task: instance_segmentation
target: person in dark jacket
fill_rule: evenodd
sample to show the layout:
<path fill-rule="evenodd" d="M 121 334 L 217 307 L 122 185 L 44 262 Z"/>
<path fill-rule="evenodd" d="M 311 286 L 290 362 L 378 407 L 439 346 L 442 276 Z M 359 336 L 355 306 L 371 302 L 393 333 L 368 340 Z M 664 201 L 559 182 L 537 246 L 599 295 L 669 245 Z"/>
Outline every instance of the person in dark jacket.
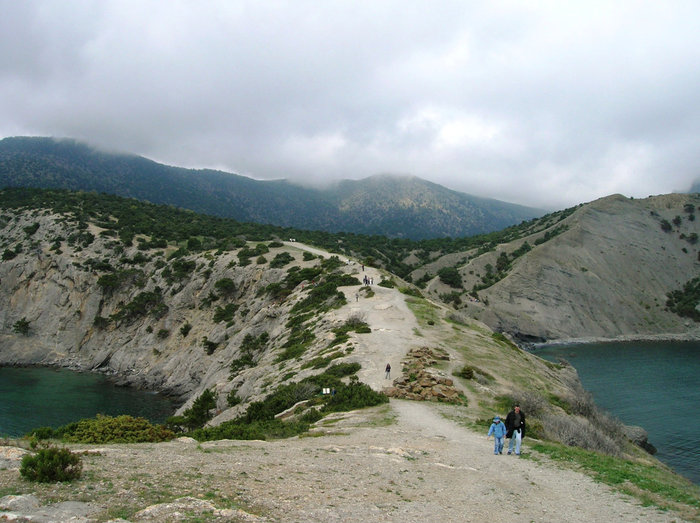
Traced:
<path fill-rule="evenodd" d="M 515 444 L 515 454 L 520 456 L 522 438 L 524 438 L 525 430 L 525 415 L 521 410 L 519 405 L 516 404 L 506 418 L 505 423 L 506 431 L 507 429 L 506 437 L 510 439 L 507 455 L 512 454 Z"/>

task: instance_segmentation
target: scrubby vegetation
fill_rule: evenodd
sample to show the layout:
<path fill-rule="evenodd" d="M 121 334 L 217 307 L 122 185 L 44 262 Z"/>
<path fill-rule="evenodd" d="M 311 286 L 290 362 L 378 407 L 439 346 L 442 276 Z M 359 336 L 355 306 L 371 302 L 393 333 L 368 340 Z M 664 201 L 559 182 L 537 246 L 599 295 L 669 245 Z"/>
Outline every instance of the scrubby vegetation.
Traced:
<path fill-rule="evenodd" d="M 696 321 L 700 321 L 700 311 L 697 309 L 700 304 L 700 277 L 696 277 L 685 283 L 682 289 L 668 292 L 666 306 L 673 312 L 681 316 L 690 318 Z"/>
<path fill-rule="evenodd" d="M 190 434 L 198 440 L 229 439 L 263 439 L 287 437 L 308 431 L 311 424 L 322 418 L 325 413 L 357 409 L 388 402 L 388 397 L 374 391 L 366 385 L 358 381 L 356 376 L 351 376 L 350 383 L 346 384 L 340 379 L 359 370 L 357 364 L 340 364 L 329 367 L 324 373 L 306 378 L 302 381 L 281 386 L 263 400 L 251 403 L 244 414 L 234 420 L 212 427 L 196 430 Z M 287 420 L 281 420 L 276 416 L 298 404 L 300 410 Z M 323 389 L 331 390 L 332 394 L 322 394 Z"/>
<path fill-rule="evenodd" d="M 95 418 L 85 419 L 54 429 L 50 427 L 41 427 L 30 432 L 28 436 L 37 440 L 60 439 L 67 442 L 84 443 L 103 443 L 112 442 L 123 443 L 168 441 L 174 437 L 173 432 L 160 425 L 153 425 L 145 418 L 122 415 L 115 417 L 104 415 L 99 415 Z"/>
<path fill-rule="evenodd" d="M 82 471 L 82 463 L 78 455 L 65 448 L 61 448 L 49 445 L 43 445 L 34 455 L 28 454 L 23 457 L 20 468 L 20 475 L 30 481 L 50 483 L 59 482 L 66 482 L 80 478 Z"/>

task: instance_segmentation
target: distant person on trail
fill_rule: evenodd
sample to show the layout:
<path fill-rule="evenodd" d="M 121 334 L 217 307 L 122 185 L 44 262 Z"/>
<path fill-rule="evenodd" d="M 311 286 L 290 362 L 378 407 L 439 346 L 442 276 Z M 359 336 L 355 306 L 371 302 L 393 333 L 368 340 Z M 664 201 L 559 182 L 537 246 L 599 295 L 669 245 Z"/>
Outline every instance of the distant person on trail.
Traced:
<path fill-rule="evenodd" d="M 385 370 L 385 379 L 390 379 L 390 375 L 391 367 L 390 363 L 387 363 Z"/>
<path fill-rule="evenodd" d="M 508 456 L 512 453 L 515 444 L 515 455 L 520 455 L 521 449 L 521 443 L 525 433 L 525 416 L 522 412 L 519 405 L 516 404 L 506 418 L 505 424 L 507 431 L 506 437 L 510 439 L 508 450 Z"/>
<path fill-rule="evenodd" d="M 499 416 L 495 416 L 487 434 L 487 440 L 492 434 L 494 437 L 494 454 L 497 455 L 502 454 L 506 432 L 507 432 L 504 423 L 502 423 Z"/>

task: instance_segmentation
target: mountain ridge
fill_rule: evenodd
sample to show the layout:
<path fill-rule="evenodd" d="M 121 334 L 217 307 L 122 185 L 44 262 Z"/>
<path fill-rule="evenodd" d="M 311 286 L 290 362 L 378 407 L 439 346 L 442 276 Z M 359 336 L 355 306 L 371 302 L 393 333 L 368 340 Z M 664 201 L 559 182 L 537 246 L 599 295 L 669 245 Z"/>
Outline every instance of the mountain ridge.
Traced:
<path fill-rule="evenodd" d="M 76 140 L 26 137 L 0 139 L 0 186 L 19 186 L 103 192 L 186 208 L 199 212 L 233 218 L 237 220 L 332 232 L 340 231 L 417 239 L 449 236 L 458 237 L 494 231 L 545 213 L 541 210 L 469 195 L 412 176 L 376 175 L 360 180 L 343 180 L 321 188 L 304 187 L 285 180 L 258 181 L 241 175 L 208 169 L 199 170 L 168 166 L 134 155 L 102 152 Z"/>

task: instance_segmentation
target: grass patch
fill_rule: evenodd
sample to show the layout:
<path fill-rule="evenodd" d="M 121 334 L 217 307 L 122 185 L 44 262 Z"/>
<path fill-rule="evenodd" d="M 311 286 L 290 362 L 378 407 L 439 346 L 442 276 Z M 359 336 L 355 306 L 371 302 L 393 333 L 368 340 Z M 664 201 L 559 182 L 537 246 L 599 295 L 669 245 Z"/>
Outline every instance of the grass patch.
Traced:
<path fill-rule="evenodd" d="M 434 325 L 439 319 L 436 307 L 426 300 L 425 299 L 407 298 L 406 302 L 409 308 L 417 319 L 422 324 Z"/>
<path fill-rule="evenodd" d="M 659 465 L 648 464 L 588 451 L 575 447 L 569 447 L 559 444 L 547 442 L 538 442 L 531 445 L 532 449 L 548 456 L 554 461 L 583 469 L 597 481 L 613 487 L 619 491 L 638 499 L 645 505 L 653 505 L 665 510 L 671 510 L 681 513 L 684 518 L 697 519 L 700 514 L 700 488 L 681 476 Z"/>

